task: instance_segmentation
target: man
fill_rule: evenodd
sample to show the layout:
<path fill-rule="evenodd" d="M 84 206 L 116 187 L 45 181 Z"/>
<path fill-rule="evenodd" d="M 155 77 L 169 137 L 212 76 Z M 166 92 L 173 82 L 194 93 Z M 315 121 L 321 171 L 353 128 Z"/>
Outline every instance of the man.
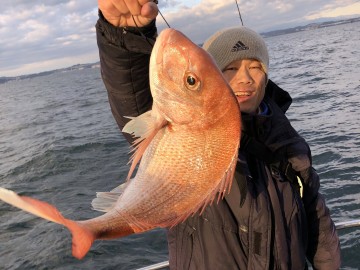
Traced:
<path fill-rule="evenodd" d="M 323 197 L 319 193 L 319 177 L 311 166 L 311 154 L 308 146 L 292 127 L 284 114 L 291 102 L 290 96 L 268 79 L 269 56 L 264 40 L 252 30 L 244 27 L 237 27 L 222 30 L 216 33 L 205 42 L 204 47 L 212 56 L 232 88 L 238 100 L 242 112 L 243 132 L 234 182 L 229 194 L 217 204 L 207 207 L 201 216 L 197 215 L 168 230 L 170 265 L 171 269 L 307 269 L 306 257 L 315 269 L 338 269 L 340 265 L 339 241 Z M 97 26 L 97 33 L 102 76 L 108 92 L 111 109 L 121 130 L 127 121 L 124 116 L 135 116 L 151 109 L 152 102 L 148 79 L 148 66 L 151 49 L 157 34 L 154 20 L 157 14 L 157 7 L 153 2 L 146 0 L 133 1 L 119 0 L 99 0 L 100 17 Z M 126 137 L 130 142 L 133 138 Z"/>

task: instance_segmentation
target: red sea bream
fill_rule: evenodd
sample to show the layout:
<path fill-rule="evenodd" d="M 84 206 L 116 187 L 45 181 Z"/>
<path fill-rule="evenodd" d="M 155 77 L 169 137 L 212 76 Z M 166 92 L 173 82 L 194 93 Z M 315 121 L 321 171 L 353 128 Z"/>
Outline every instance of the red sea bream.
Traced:
<path fill-rule="evenodd" d="M 237 158 L 241 132 L 240 109 L 236 98 L 210 56 L 202 49 L 176 30 L 166 29 L 159 35 L 152 51 L 150 63 L 150 84 L 153 101 L 152 110 L 131 120 L 122 130 L 137 137 L 130 171 L 126 183 L 109 192 L 99 192 L 93 202 L 93 208 L 107 213 L 98 217 L 82 221 L 75 221 L 64 218 L 54 206 L 28 197 L 22 196 L 4 188 L 0 188 L 0 199 L 15 206 L 45 219 L 64 225 L 71 231 L 73 238 L 73 255 L 79 259 L 84 257 L 95 239 L 108 239 L 121 237 L 150 230 L 157 227 L 172 227 L 209 205 L 215 199 L 221 199 L 231 186 Z M 135 166 L 139 163 L 136 175 L 132 177 Z"/>

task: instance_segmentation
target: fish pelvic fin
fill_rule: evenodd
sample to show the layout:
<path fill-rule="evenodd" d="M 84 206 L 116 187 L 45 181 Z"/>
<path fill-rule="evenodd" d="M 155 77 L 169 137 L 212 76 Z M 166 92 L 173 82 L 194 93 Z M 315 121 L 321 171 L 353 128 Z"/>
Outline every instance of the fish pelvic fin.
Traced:
<path fill-rule="evenodd" d="M 73 256 L 79 259 L 83 258 L 89 250 L 92 244 L 95 239 L 95 235 L 89 230 L 85 227 L 75 221 L 70 220 L 63 217 L 61 213 L 53 206 L 45 202 L 28 197 L 24 196 L 19 196 L 14 192 L 8 189 L 0 188 L 0 199 L 7 203 L 32 214 L 47 220 L 63 225 L 69 229 L 72 234 L 73 239 L 72 246 L 73 252 Z"/>
<path fill-rule="evenodd" d="M 131 166 L 127 178 L 128 181 L 133 173 L 137 164 L 140 160 L 145 151 L 159 130 L 166 126 L 168 122 L 158 113 L 157 109 L 153 105 L 153 110 L 151 110 L 134 118 L 125 125 L 122 131 L 123 132 L 131 134 L 133 137 L 137 137 L 133 144 L 134 149 L 132 151 L 134 152 L 130 160 Z"/>

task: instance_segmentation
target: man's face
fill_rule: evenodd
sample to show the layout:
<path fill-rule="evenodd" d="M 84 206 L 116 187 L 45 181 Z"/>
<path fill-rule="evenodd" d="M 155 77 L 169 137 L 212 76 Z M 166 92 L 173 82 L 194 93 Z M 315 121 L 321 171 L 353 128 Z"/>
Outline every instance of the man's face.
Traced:
<path fill-rule="evenodd" d="M 266 79 L 266 75 L 264 71 L 260 62 L 256 60 L 250 59 L 246 59 L 244 60 L 236 60 L 231 63 L 223 70 L 223 74 L 225 78 L 228 82 L 236 96 L 239 103 L 241 112 L 243 112 L 251 114 L 256 113 L 263 98 L 265 93 Z"/>

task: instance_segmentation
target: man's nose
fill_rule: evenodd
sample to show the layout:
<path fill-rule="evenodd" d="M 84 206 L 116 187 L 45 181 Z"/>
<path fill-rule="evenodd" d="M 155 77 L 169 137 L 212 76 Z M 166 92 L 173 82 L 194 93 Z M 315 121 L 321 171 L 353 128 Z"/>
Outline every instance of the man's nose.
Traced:
<path fill-rule="evenodd" d="M 248 70 L 249 69 L 242 68 L 238 70 L 236 75 L 235 78 L 237 83 L 242 83 L 246 84 L 254 82 L 253 81 L 253 79 L 251 75 Z"/>

